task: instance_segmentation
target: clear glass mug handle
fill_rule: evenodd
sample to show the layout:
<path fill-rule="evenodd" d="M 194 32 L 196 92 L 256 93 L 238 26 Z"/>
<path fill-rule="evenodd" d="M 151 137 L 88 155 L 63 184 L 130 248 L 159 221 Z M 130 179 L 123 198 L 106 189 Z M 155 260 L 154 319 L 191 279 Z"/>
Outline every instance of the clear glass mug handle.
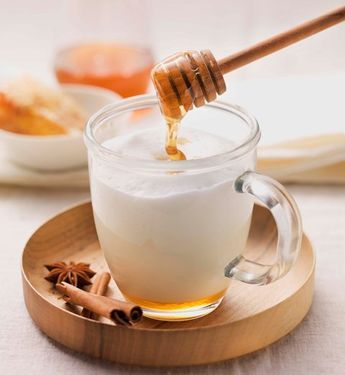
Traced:
<path fill-rule="evenodd" d="M 272 282 L 284 276 L 290 269 L 298 256 L 300 248 L 302 235 L 302 228 L 300 215 L 296 203 L 281 184 L 269 177 L 251 171 L 247 171 L 236 179 L 234 187 L 238 193 L 245 193 L 249 194 L 255 198 L 271 212 L 275 220 L 278 232 L 278 238 L 276 254 L 276 262 L 272 265 L 261 264 L 250 260 L 241 255 L 226 266 L 225 271 L 225 276 L 250 284 L 264 285 Z"/>

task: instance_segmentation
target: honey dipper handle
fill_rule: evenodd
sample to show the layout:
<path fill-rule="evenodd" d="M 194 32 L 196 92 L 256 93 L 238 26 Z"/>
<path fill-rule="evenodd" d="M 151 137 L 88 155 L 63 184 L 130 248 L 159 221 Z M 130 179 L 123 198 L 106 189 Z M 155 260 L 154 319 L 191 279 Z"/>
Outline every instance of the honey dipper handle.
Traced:
<path fill-rule="evenodd" d="M 333 11 L 311 20 L 289 30 L 272 37 L 234 54 L 219 60 L 218 63 L 220 69 L 223 74 L 227 73 L 261 58 L 315 34 L 332 26 L 345 20 L 345 6 L 344 6 Z"/>

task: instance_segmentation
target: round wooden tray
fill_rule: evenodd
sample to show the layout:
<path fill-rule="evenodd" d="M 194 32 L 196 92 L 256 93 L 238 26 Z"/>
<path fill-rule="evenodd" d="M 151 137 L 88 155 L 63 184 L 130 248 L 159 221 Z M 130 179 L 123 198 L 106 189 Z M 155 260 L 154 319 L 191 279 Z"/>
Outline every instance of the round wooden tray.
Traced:
<path fill-rule="evenodd" d="M 46 271 L 43 265 L 58 260 L 73 260 L 91 263 L 94 270 L 99 271 L 107 269 L 98 242 L 90 203 L 84 203 L 60 213 L 40 227 L 31 237 L 24 249 L 22 264 L 23 287 L 26 306 L 32 318 L 43 332 L 60 343 L 72 349 L 93 356 L 122 363 L 131 364 L 159 366 L 176 366 L 208 363 L 240 356 L 267 346 L 288 333 L 298 325 L 309 310 L 312 301 L 315 259 L 309 240 L 304 236 L 300 256 L 288 275 L 273 284 L 265 286 L 253 286 L 233 281 L 220 307 L 208 316 L 194 320 L 182 322 L 165 322 L 152 320 L 145 318 L 134 327 L 115 326 L 109 321 L 94 321 L 77 315 L 78 309 L 65 304 L 59 295 L 44 278 Z M 276 230 L 274 222 L 268 211 L 255 205 L 247 252 L 252 257 L 266 250 L 267 258 L 273 256 L 276 243 Z M 115 283 L 111 282 L 109 295 L 120 296 Z"/>

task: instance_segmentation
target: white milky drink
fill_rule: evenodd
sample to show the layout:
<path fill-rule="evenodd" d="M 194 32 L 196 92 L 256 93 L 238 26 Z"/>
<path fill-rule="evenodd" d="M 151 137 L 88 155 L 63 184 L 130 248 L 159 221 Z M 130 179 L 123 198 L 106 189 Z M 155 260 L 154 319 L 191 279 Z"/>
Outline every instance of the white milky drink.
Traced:
<path fill-rule="evenodd" d="M 231 280 L 224 276 L 224 269 L 227 264 L 243 252 L 248 234 L 253 204 L 252 198 L 248 195 L 236 193 L 233 188 L 234 181 L 242 171 L 253 167 L 255 153 L 227 166 L 207 171 L 189 173 L 183 170 L 183 162 L 174 162 L 181 166 L 181 171 L 154 173 L 127 168 L 122 165 L 115 167 L 94 159 L 90 161 L 92 199 L 97 232 L 107 263 L 116 282 L 125 297 L 146 308 L 165 309 L 187 308 L 221 300 Z M 169 163 L 164 148 L 165 129 L 162 127 L 143 130 L 127 135 L 121 135 L 105 141 L 102 145 L 125 159 L 158 160 L 161 164 Z M 198 130 L 188 129 L 181 127 L 179 149 L 185 154 L 188 160 L 201 159 L 230 151 L 234 146 L 229 140 Z"/>
<path fill-rule="evenodd" d="M 234 104 L 215 101 L 188 113 L 185 117 L 178 133 L 174 123 L 168 123 L 169 136 L 166 143 L 166 127 L 162 122 L 158 98 L 154 96 L 143 95 L 126 99 L 103 108 L 91 117 L 86 126 L 84 139 L 88 149 L 91 195 L 97 232 L 108 265 L 114 279 L 125 298 L 141 306 L 146 317 L 170 321 L 193 319 L 209 314 L 219 306 L 232 280 L 252 285 L 266 285 L 278 280 L 288 273 L 299 255 L 302 235 L 302 226 L 296 203 L 283 186 L 271 178 L 255 172 L 256 152 L 260 136 L 260 129 L 254 117 L 244 109 Z M 270 265 L 260 262 L 262 253 L 248 258 L 244 251 L 249 229 L 254 199 L 270 211 L 276 223 L 278 236 L 274 263 Z M 171 160 L 166 155 L 165 144 Z M 231 285 L 229 293 L 231 299 Z"/>

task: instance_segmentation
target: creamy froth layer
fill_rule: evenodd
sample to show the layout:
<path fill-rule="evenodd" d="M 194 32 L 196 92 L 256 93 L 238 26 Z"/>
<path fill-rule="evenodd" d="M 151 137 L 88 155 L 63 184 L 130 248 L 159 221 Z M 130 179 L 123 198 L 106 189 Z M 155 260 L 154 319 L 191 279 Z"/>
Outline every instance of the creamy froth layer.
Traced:
<path fill-rule="evenodd" d="M 166 130 L 163 128 L 155 128 L 139 131 L 133 134 L 119 136 L 108 140 L 103 143 L 103 146 L 115 152 L 119 155 L 125 158 L 148 160 L 169 160 L 165 150 L 165 142 Z M 185 155 L 188 160 L 201 159 L 230 151 L 234 146 L 232 142 L 228 140 L 212 134 L 191 128 L 179 129 L 178 147 Z"/>

